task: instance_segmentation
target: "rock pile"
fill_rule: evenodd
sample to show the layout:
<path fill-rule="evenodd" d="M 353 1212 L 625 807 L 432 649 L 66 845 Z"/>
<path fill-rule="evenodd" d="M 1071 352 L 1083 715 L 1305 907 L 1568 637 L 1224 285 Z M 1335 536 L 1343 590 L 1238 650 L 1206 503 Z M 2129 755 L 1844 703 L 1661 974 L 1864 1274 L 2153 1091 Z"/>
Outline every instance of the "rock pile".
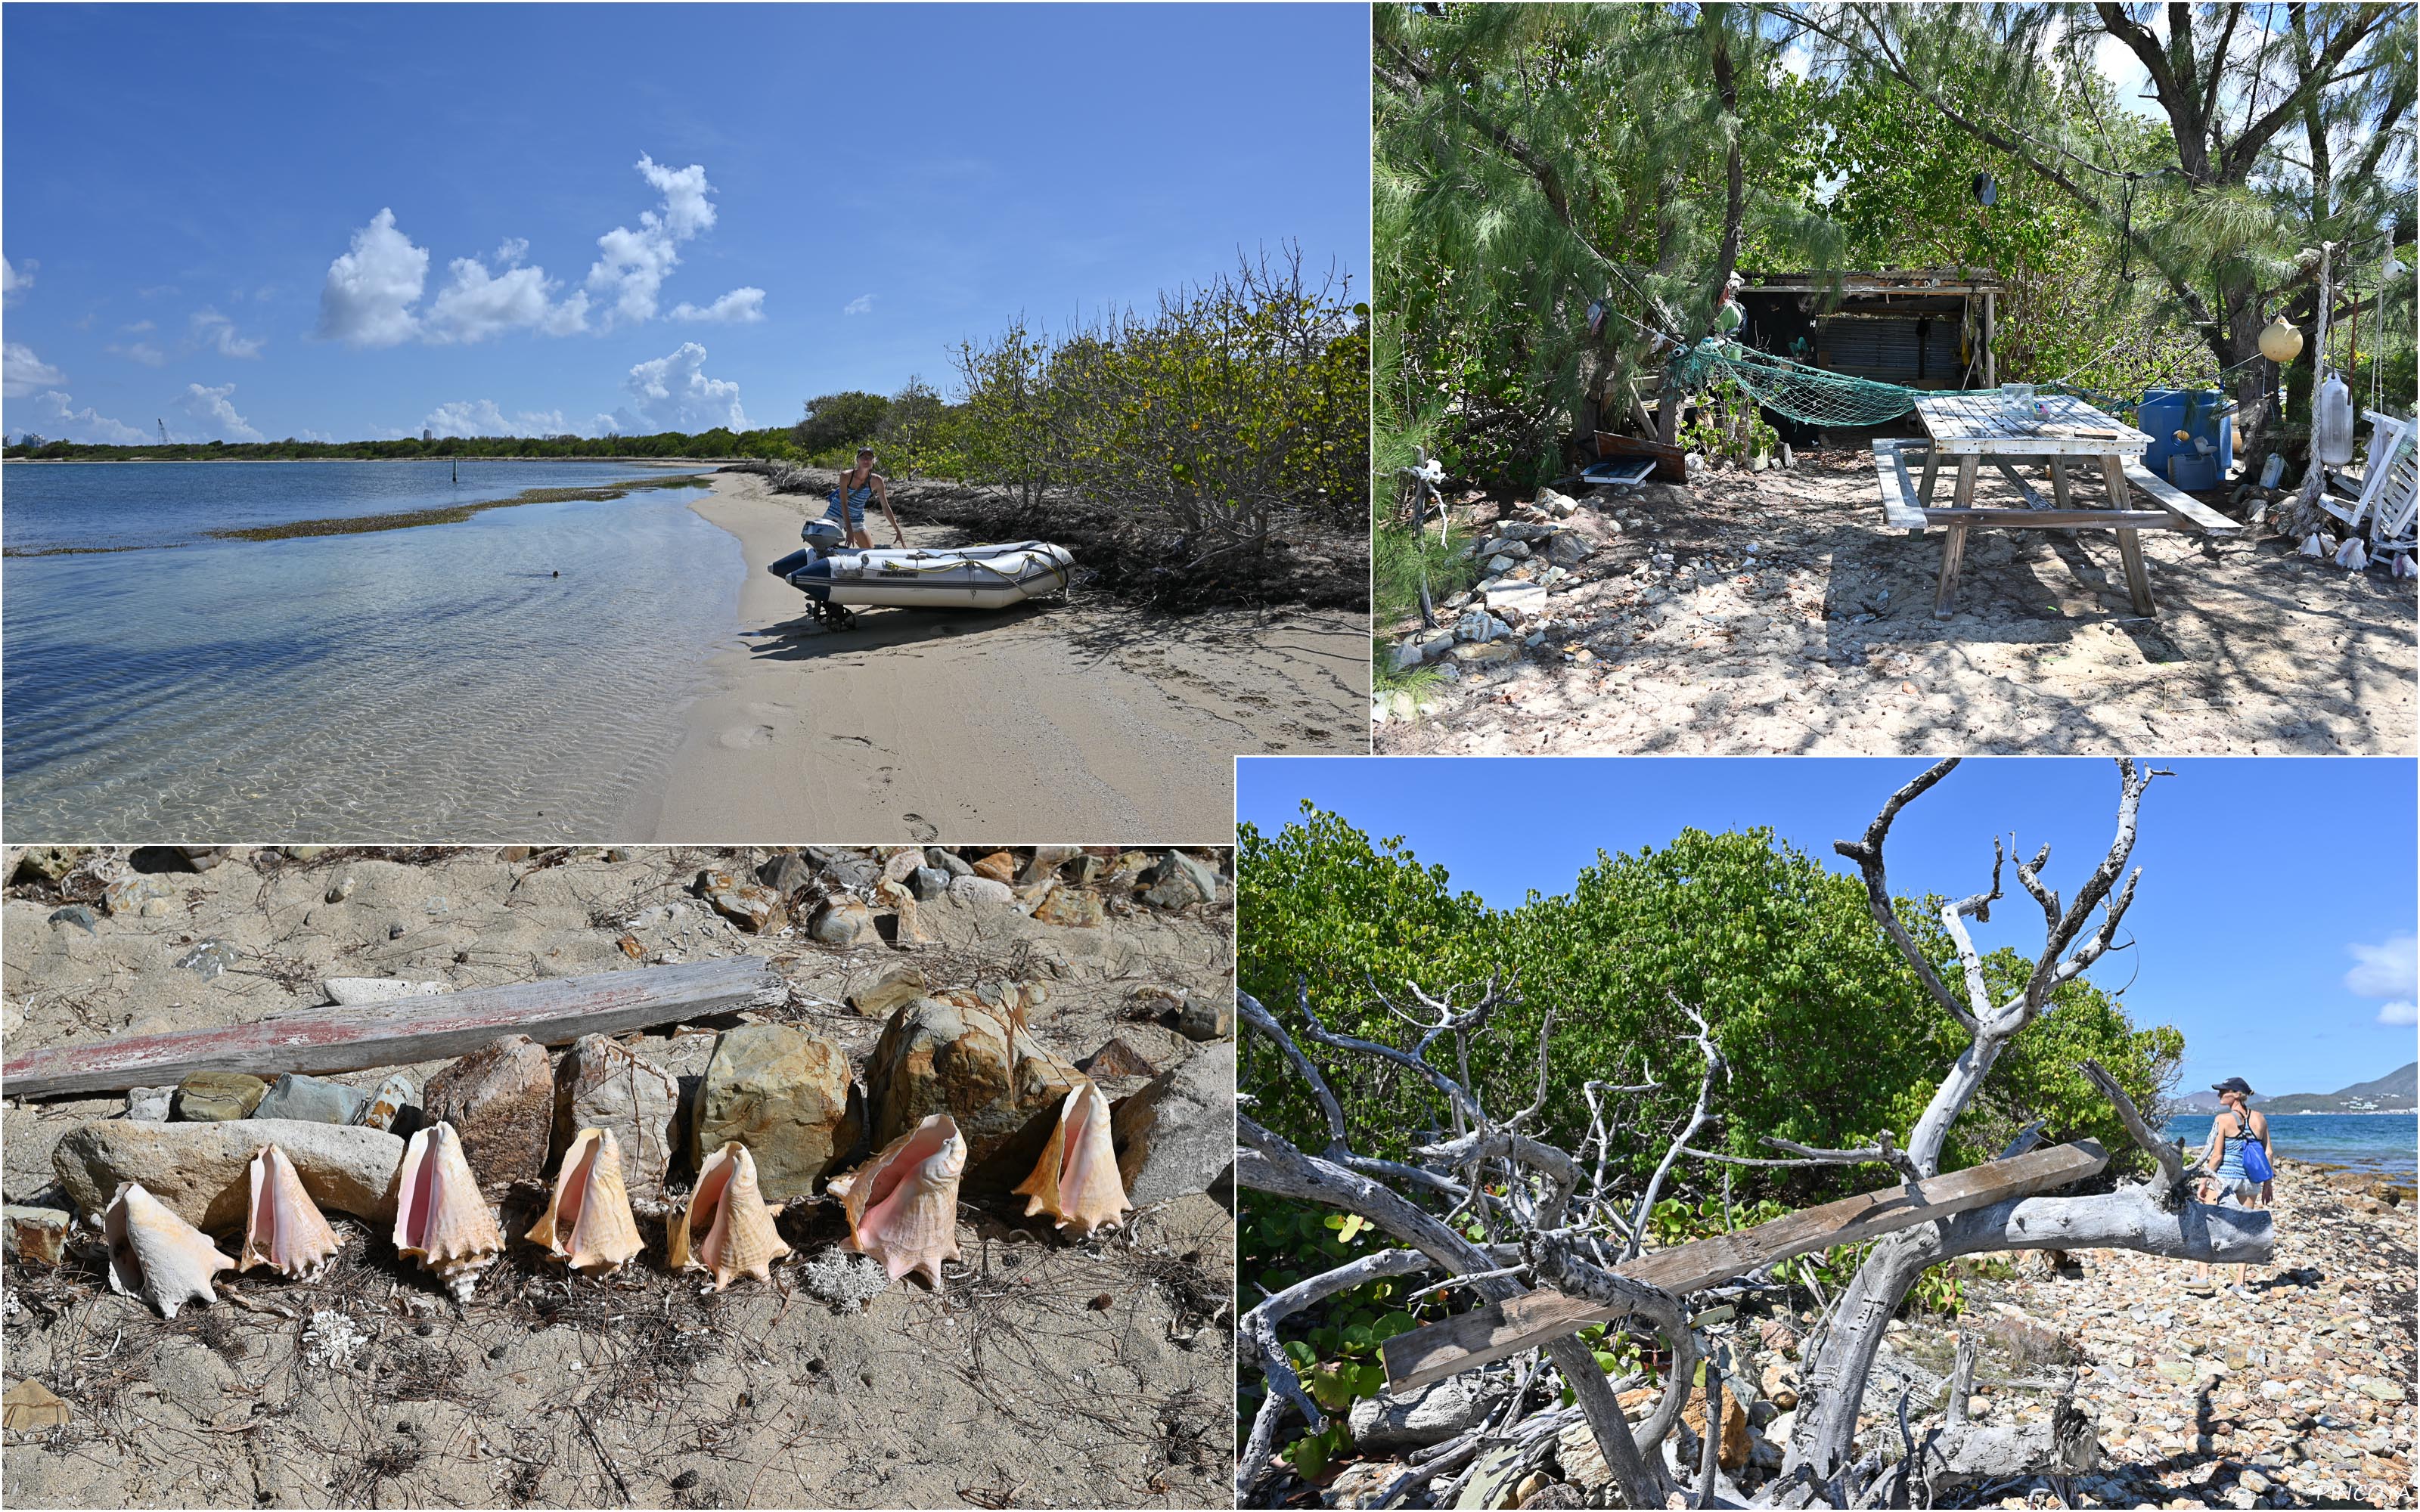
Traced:
<path fill-rule="evenodd" d="M 817 943 L 845 949 L 886 943 L 901 949 L 920 949 L 935 944 L 919 910 L 944 899 L 969 906 L 1015 908 L 1039 922 L 1068 929 L 1094 929 L 1139 907 L 1173 910 L 1218 903 L 1233 895 L 1227 853 L 1059 846 L 1000 849 L 985 847 L 888 846 L 880 847 L 812 847 L 780 852 L 747 878 L 726 868 L 701 872 L 692 888 L 697 896 L 743 933 L 763 935 L 803 933 Z"/>
<path fill-rule="evenodd" d="M 1391 665 L 1399 671 L 1434 662 L 1448 680 L 1459 679 L 1465 667 L 1507 661 L 1545 642 L 1552 627 L 1547 595 L 1574 580 L 1576 567 L 1596 554 L 1607 537 L 1620 533 L 1621 524 L 1609 517 L 1582 513 L 1578 501 L 1544 488 L 1532 502 L 1518 505 L 1465 548 L 1463 555 L 1484 562 L 1485 576 L 1471 590 L 1452 595 L 1441 607 L 1459 613 L 1449 628 L 1401 642 L 1391 653 Z"/>

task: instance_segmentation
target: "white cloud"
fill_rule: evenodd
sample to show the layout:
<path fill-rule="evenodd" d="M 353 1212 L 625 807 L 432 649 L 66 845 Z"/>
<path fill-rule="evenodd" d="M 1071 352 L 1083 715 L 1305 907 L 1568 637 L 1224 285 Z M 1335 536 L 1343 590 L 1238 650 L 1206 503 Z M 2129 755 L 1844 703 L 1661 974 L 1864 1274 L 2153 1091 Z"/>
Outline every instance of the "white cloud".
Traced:
<path fill-rule="evenodd" d="M 423 427 L 441 437 L 540 437 L 569 433 L 591 438 L 616 429 L 613 417 L 599 414 L 581 423 L 568 422 L 561 410 L 521 411 L 508 418 L 491 399 L 454 401 L 440 406 L 424 419 Z"/>
<path fill-rule="evenodd" d="M 460 258 L 449 265 L 454 280 L 434 298 L 423 326 L 425 338 L 432 342 L 475 342 L 513 329 L 535 329 L 549 334 L 566 334 L 585 329 L 588 297 L 578 291 L 568 300 L 551 304 L 548 294 L 556 286 L 538 267 L 510 267 L 500 276 L 492 276 L 476 258 Z"/>
<path fill-rule="evenodd" d="M 20 343 L 0 343 L 0 396 L 14 398 L 30 396 L 40 390 L 56 387 L 66 381 L 64 374 L 40 361 L 29 347 Z"/>
<path fill-rule="evenodd" d="M 12 302 L 25 289 L 32 286 L 39 263 L 30 259 L 23 265 L 14 264 L 4 256 L 0 256 L 0 301 Z"/>
<path fill-rule="evenodd" d="M 417 321 L 410 307 L 419 300 L 426 282 L 430 255 L 396 228 L 393 209 L 384 208 L 371 223 L 353 235 L 350 251 L 332 261 L 322 291 L 318 335 L 357 347 L 395 346 L 417 333 Z"/>
<path fill-rule="evenodd" d="M 163 350 L 147 343 L 137 342 L 123 346 L 110 345 L 103 349 L 147 365 L 156 367 L 164 365 L 166 358 Z"/>
<path fill-rule="evenodd" d="M 2415 997 L 2420 997 L 2420 939 L 2410 933 L 2392 936 L 2380 945 L 2353 944 L 2348 948 L 2357 964 L 2343 978 L 2346 989 L 2361 997 L 2386 999 L 2377 1012 L 2376 1023 L 2390 1026 L 2409 1026 L 2420 1022 L 2420 1011 L 2415 1011 Z"/>
<path fill-rule="evenodd" d="M 492 400 L 449 402 L 442 405 L 424 419 L 424 427 L 440 436 L 452 438 L 502 437 L 515 433 Z"/>
<path fill-rule="evenodd" d="M 642 322 L 656 317 L 659 293 L 671 270 L 678 264 L 677 246 L 713 226 L 717 213 L 706 196 L 712 192 L 701 164 L 675 170 L 657 163 L 644 153 L 635 167 L 664 196 L 660 208 L 644 211 L 637 231 L 620 225 L 597 239 L 603 255 L 587 274 L 587 287 L 611 300 L 606 321 Z"/>
<path fill-rule="evenodd" d="M 683 301 L 671 312 L 672 318 L 714 323 L 740 324 L 761 322 L 765 318 L 762 308 L 766 291 L 752 286 L 742 286 L 732 290 L 704 308 Z"/>
<path fill-rule="evenodd" d="M 231 318 L 221 314 L 211 307 L 204 307 L 191 316 L 192 337 L 198 345 L 214 347 L 222 355 L 236 358 L 253 358 L 257 356 L 266 338 L 245 338 L 238 333 Z"/>
<path fill-rule="evenodd" d="M 702 371 L 707 353 L 703 346 L 690 341 L 666 357 L 632 365 L 625 386 L 637 408 L 617 410 L 614 418 L 622 431 L 635 433 L 676 431 L 692 433 L 724 425 L 736 431 L 748 428 L 737 382 L 708 378 Z"/>
<path fill-rule="evenodd" d="M 875 297 L 869 293 L 861 295 L 846 303 L 843 308 L 843 314 L 847 316 L 872 313 Z"/>
<path fill-rule="evenodd" d="M 156 329 L 155 323 L 147 318 L 118 327 L 120 333 L 133 334 L 150 332 Z"/>
<path fill-rule="evenodd" d="M 178 400 L 178 407 L 202 424 L 209 434 L 227 440 L 257 442 L 264 438 L 232 406 L 229 398 L 237 386 L 231 383 L 212 388 L 191 382 L 184 395 Z"/>
<path fill-rule="evenodd" d="M 43 393 L 38 406 L 50 419 L 54 439 L 105 444 L 138 444 L 150 439 L 147 434 L 135 427 L 98 414 L 93 409 L 74 409 L 70 394 L 54 390 Z"/>
<path fill-rule="evenodd" d="M 527 254 L 529 243 L 526 238 L 507 238 L 499 246 L 494 256 L 500 266 L 509 268 L 518 266 Z"/>
<path fill-rule="evenodd" d="M 2410 997 L 2420 992 L 2420 940 L 2410 933 L 2393 936 L 2380 946 L 2354 944 L 2348 948 L 2357 963 L 2344 977 L 2345 988 L 2360 996 L 2377 998 Z"/>

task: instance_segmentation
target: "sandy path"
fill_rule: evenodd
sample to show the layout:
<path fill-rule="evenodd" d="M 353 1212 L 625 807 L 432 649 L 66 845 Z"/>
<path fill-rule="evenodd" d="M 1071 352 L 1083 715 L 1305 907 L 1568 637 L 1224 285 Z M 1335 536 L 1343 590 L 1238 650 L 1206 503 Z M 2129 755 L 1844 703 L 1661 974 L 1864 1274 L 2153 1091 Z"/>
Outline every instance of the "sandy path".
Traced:
<path fill-rule="evenodd" d="M 1326 611 L 1223 611 L 1176 618 L 1148 614 L 1078 590 L 1066 601 L 985 613 L 874 609 L 845 634 L 821 630 L 798 593 L 762 570 L 796 547 L 805 501 L 772 495 L 755 475 L 722 474 L 692 508 L 739 539 L 748 564 L 737 635 L 713 660 L 718 689 L 696 702 L 664 793 L 643 801 L 624 828 L 665 841 L 754 840 L 808 834 L 885 841 L 1047 838 L 1063 844 L 1144 834 L 1172 841 L 1223 843 L 1232 837 L 1232 757 L 1242 752 L 1362 749 L 1368 680 L 1366 631 L 1357 617 Z M 910 545 L 943 545 L 946 529 L 908 525 Z"/>
<path fill-rule="evenodd" d="M 2161 614 L 2133 618 L 2111 534 L 1992 531 L 1971 537 L 1954 618 L 1931 614 L 1942 538 L 1911 539 L 1883 530 L 1872 467 L 1830 451 L 1789 472 L 1718 472 L 1691 488 L 1581 511 L 1571 522 L 1600 548 L 1552 593 L 1548 642 L 1520 658 L 1422 696 L 1434 712 L 1380 722 L 1377 748 L 1386 753 L 1657 754 L 2110 753 L 2150 743 L 2171 754 L 2410 754 L 2416 747 L 2413 584 L 2296 557 L 2275 537 L 2218 542 L 2164 531 L 2141 535 Z M 2009 497 L 1996 478 L 1981 489 L 1994 502 Z"/>

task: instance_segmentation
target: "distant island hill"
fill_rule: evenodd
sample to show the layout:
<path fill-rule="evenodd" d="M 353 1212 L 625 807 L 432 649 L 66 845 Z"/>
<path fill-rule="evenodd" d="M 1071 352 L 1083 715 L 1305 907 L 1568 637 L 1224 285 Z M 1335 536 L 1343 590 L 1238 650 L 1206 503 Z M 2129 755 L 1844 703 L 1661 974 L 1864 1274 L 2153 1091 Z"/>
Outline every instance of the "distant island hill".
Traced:
<path fill-rule="evenodd" d="M 2327 1094 L 2300 1093 L 2276 1096 L 2254 1096 L 2252 1105 L 2265 1113 L 2275 1115 L 2322 1113 L 2414 1113 L 2416 1094 L 2420 1094 L 2420 1062 L 2413 1062 L 2373 1081 L 2359 1083 Z M 2178 1107 L 2196 1113 L 2215 1113 L 2222 1105 L 2215 1092 L 2203 1090 L 2178 1101 Z"/>

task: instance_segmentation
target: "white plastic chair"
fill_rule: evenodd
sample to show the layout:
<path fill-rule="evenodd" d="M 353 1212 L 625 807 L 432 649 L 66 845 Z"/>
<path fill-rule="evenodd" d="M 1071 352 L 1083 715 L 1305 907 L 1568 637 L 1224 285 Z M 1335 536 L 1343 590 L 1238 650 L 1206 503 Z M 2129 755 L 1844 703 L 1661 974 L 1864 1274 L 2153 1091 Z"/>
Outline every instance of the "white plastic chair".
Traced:
<path fill-rule="evenodd" d="M 2400 470 L 2408 478 L 2413 429 L 2412 421 L 2366 409 L 2372 429 L 2365 469 L 2359 476 L 2330 470 L 2323 479 L 2328 486 L 2348 491 L 2333 496 L 2323 487 L 2319 501 L 2322 508 L 2344 523 L 2348 535 L 2359 530 L 2365 518 L 2375 520 Z"/>
<path fill-rule="evenodd" d="M 2365 412 L 2374 425 L 2370 464 L 2366 471 L 2364 497 L 2369 508 L 2371 558 L 2397 554 L 2408 559 L 2415 549 L 2414 515 L 2420 515 L 2420 456 L 2415 451 L 2415 423 L 2373 411 Z M 2385 453 L 2379 449 L 2391 426 L 2395 434 Z M 2407 563 L 2397 563 L 2398 576 L 2408 573 Z"/>

